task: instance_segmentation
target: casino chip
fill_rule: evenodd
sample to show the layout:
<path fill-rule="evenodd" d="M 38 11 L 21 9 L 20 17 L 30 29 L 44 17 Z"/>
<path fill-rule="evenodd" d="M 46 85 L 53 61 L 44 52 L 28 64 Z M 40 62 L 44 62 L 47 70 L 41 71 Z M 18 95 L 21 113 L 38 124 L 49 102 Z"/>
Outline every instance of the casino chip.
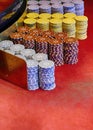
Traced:
<path fill-rule="evenodd" d="M 64 13 L 75 13 L 75 7 L 73 3 L 64 3 L 63 6 Z"/>
<path fill-rule="evenodd" d="M 87 38 L 87 34 L 88 24 L 88 17 L 86 16 L 77 16 L 75 17 L 76 23 L 76 37 L 81 40 L 83 40 Z"/>
<path fill-rule="evenodd" d="M 62 20 L 62 24 L 63 32 L 66 32 L 69 37 L 75 37 L 76 29 L 76 25 L 75 27 L 76 21 L 74 19 L 68 18 L 66 18 Z"/>
<path fill-rule="evenodd" d="M 50 31 L 53 31 L 57 33 L 58 32 L 62 32 L 62 20 L 60 19 L 53 18 L 55 19 L 51 19 L 49 22 Z"/>
<path fill-rule="evenodd" d="M 37 29 L 42 29 L 40 30 L 45 31 L 49 30 L 49 20 L 44 18 L 40 19 L 38 19 L 36 23 L 37 23 Z"/>
<path fill-rule="evenodd" d="M 16 56 L 18 54 L 19 55 L 21 51 L 25 49 L 24 45 L 19 44 L 15 44 L 11 46 L 10 49 L 11 51 L 15 52 Z"/>
<path fill-rule="evenodd" d="M 63 44 L 62 40 L 56 39 L 50 39 L 49 42 L 49 59 L 53 61 L 55 64 L 55 66 L 60 66 L 64 64 L 63 57 Z"/>
<path fill-rule="evenodd" d="M 39 86 L 38 81 L 39 83 L 38 74 L 38 62 L 33 60 L 28 60 L 26 61 L 27 65 L 27 78 L 28 90 L 35 90 L 39 89 Z"/>
<path fill-rule="evenodd" d="M 50 60 L 44 60 L 46 61 L 41 61 L 39 64 L 39 85 L 41 89 L 46 90 L 52 90 L 56 87 L 55 80 L 55 69 L 54 62 Z"/>
<path fill-rule="evenodd" d="M 67 64 L 76 64 L 78 61 L 78 51 L 79 51 L 78 47 L 79 43 L 77 39 L 72 37 L 67 37 L 69 38 L 64 39 L 64 45 L 63 43 L 64 49 L 64 63 Z"/>
<path fill-rule="evenodd" d="M 23 50 L 19 53 L 27 59 L 32 59 L 32 56 L 36 53 L 34 49 L 25 49 Z"/>
<path fill-rule="evenodd" d="M 3 50 L 9 50 L 10 48 L 13 44 L 14 43 L 10 40 L 4 40 L 0 42 L 0 48 L 4 48 L 1 50 L 5 49 Z"/>
<path fill-rule="evenodd" d="M 43 53 L 48 54 L 48 45 L 47 38 L 39 36 L 39 37 L 36 38 L 36 49 L 35 47 L 36 53 Z"/>
<path fill-rule="evenodd" d="M 45 60 L 49 59 L 48 58 L 48 55 L 43 53 L 37 53 L 31 57 L 33 58 L 31 59 L 38 61 L 39 62 Z"/>

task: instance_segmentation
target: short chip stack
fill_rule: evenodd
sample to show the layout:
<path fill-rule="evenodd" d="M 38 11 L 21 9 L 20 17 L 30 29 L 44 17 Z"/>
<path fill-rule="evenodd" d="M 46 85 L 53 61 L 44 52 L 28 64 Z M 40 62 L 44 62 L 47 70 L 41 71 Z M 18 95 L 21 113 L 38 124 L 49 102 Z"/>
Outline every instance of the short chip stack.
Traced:
<path fill-rule="evenodd" d="M 50 60 L 44 60 L 46 61 L 41 61 L 39 64 L 39 81 L 40 79 L 39 84 L 41 89 L 46 90 L 51 90 L 55 88 L 56 87 L 55 82 L 55 77 L 54 73 L 55 69 L 54 62 Z"/>
<path fill-rule="evenodd" d="M 64 64 L 63 57 L 63 44 L 62 40 L 56 39 L 50 39 L 49 42 L 49 59 L 53 61 L 54 61 L 56 67 L 57 66 L 62 66 L 60 65 Z"/>
<path fill-rule="evenodd" d="M 62 23 L 63 32 L 66 32 L 67 33 L 69 37 L 75 37 L 76 30 L 76 26 L 75 25 L 76 21 L 73 19 L 69 18 L 65 18 L 64 20 L 63 18 L 63 25 Z"/>
<path fill-rule="evenodd" d="M 87 38 L 87 34 L 88 24 L 88 18 L 85 16 L 77 16 L 75 17 L 76 23 L 76 37 L 81 40 L 83 40 Z"/>
<path fill-rule="evenodd" d="M 36 39 L 36 53 L 43 53 L 48 54 L 48 43 L 45 37 L 39 37 L 37 38 Z"/>
<path fill-rule="evenodd" d="M 33 60 L 29 60 L 25 61 L 27 62 L 27 80 L 28 86 L 28 90 L 35 90 L 39 88 L 38 79 L 38 62 Z"/>
<path fill-rule="evenodd" d="M 77 39 L 75 38 L 69 37 L 65 39 L 64 42 L 64 63 L 67 64 L 76 64 L 78 61 L 78 46 L 79 44 Z"/>

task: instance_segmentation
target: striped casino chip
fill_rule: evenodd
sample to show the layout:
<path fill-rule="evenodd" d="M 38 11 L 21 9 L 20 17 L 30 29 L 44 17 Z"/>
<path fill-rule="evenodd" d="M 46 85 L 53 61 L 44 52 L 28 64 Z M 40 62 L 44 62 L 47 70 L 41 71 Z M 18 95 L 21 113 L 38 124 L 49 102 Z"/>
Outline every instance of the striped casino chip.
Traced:
<path fill-rule="evenodd" d="M 47 38 L 54 39 L 55 37 L 55 35 L 56 33 L 52 31 L 48 30 L 49 31 L 44 31 L 44 32 L 43 36 Z"/>
<path fill-rule="evenodd" d="M 17 28 L 17 32 L 24 34 L 29 34 L 30 28 L 27 26 L 20 26 L 18 27 Z"/>
<path fill-rule="evenodd" d="M 64 41 L 64 39 L 68 37 L 67 33 L 63 32 L 59 32 L 61 33 L 56 33 L 55 36 L 56 39 L 60 39 L 60 40 Z"/>
<path fill-rule="evenodd" d="M 18 53 L 19 55 L 21 51 L 25 49 L 24 45 L 19 44 L 15 44 L 11 46 L 10 49 L 11 50 L 17 55 Z"/>
<path fill-rule="evenodd" d="M 39 83 L 38 74 L 38 62 L 33 60 L 28 60 L 26 61 L 27 65 L 27 78 L 28 90 L 35 90 L 39 89 L 39 86 L 38 81 Z"/>
<path fill-rule="evenodd" d="M 41 89 L 46 90 L 52 90 L 56 87 L 55 82 L 55 69 L 54 62 L 50 60 L 44 60 L 46 61 L 41 61 L 39 64 L 39 85 Z"/>
<path fill-rule="evenodd" d="M 20 52 L 22 56 L 24 56 L 28 61 L 28 59 L 32 59 L 32 56 L 36 53 L 34 49 L 25 49 Z"/>
<path fill-rule="evenodd" d="M 14 43 L 10 40 L 4 40 L 0 42 L 0 48 L 2 48 L 2 50 L 9 50 L 10 48 L 13 44 Z"/>
<path fill-rule="evenodd" d="M 47 38 L 43 37 L 40 37 L 36 38 L 36 48 L 35 46 L 36 53 L 43 53 L 48 54 L 48 45 Z"/>
<path fill-rule="evenodd" d="M 78 61 L 78 51 L 79 51 L 78 47 L 79 43 L 77 39 L 72 37 L 69 37 L 65 39 L 64 42 L 63 47 L 64 45 L 64 63 L 67 64 L 76 64 Z"/>
<path fill-rule="evenodd" d="M 26 49 L 35 49 L 35 40 L 33 36 L 29 34 L 27 36 L 26 34 L 23 38 L 23 43 Z"/>
<path fill-rule="evenodd" d="M 56 39 L 52 39 L 54 40 L 50 39 L 49 42 L 49 59 L 53 61 L 54 61 L 55 65 L 56 66 L 60 66 L 64 64 L 63 55 L 63 44 L 62 40 Z"/>
<path fill-rule="evenodd" d="M 48 58 L 48 55 L 43 53 L 37 53 L 33 55 L 32 58 L 34 60 L 39 62 L 45 60 L 49 59 Z"/>
<path fill-rule="evenodd" d="M 14 32 L 10 34 L 10 37 L 14 44 L 22 44 L 23 42 L 23 38 L 21 34 L 22 33 Z"/>

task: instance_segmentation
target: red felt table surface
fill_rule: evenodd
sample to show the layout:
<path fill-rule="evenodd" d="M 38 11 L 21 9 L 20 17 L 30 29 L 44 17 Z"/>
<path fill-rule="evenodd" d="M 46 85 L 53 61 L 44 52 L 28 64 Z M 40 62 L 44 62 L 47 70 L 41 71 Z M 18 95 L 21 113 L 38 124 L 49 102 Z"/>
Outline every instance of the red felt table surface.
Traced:
<path fill-rule="evenodd" d="M 86 40 L 80 41 L 79 50 L 79 61 L 77 65 L 64 65 L 60 67 L 56 67 L 55 78 L 56 76 L 56 87 L 54 90 L 50 91 L 37 90 L 35 91 L 28 91 L 21 88 L 5 81 L 1 79 L 0 80 L 0 130 L 93 130 L 93 39 L 93 26 L 93 19 L 92 15 L 93 11 L 93 1 L 91 0 L 86 0 L 85 3 L 85 15 L 89 17 L 88 37 Z"/>

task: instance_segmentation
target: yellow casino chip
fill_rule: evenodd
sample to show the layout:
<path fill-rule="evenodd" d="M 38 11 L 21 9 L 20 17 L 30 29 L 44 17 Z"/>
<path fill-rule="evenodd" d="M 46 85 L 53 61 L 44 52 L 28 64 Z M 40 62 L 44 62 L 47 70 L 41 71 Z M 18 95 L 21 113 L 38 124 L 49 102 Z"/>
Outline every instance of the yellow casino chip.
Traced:
<path fill-rule="evenodd" d="M 38 18 L 39 14 L 34 12 L 32 13 L 28 13 L 26 16 L 29 18 L 36 18 L 34 19 Z"/>
<path fill-rule="evenodd" d="M 66 24 L 75 24 L 77 22 L 73 19 L 69 18 L 65 18 L 65 20 L 64 18 L 62 22 Z"/>
<path fill-rule="evenodd" d="M 47 13 L 41 13 L 40 15 L 39 13 L 39 18 L 43 18 L 50 19 L 51 18 L 51 14 Z"/>
<path fill-rule="evenodd" d="M 86 16 L 76 16 L 75 19 L 77 21 L 88 21 L 88 17 Z"/>
<path fill-rule="evenodd" d="M 72 13 L 66 13 L 62 16 L 64 16 L 64 18 L 75 18 L 76 16 L 76 14 Z"/>
<path fill-rule="evenodd" d="M 53 13 L 51 17 L 54 18 L 56 18 L 59 19 L 57 18 L 62 19 L 63 18 L 63 14 L 61 13 Z"/>

